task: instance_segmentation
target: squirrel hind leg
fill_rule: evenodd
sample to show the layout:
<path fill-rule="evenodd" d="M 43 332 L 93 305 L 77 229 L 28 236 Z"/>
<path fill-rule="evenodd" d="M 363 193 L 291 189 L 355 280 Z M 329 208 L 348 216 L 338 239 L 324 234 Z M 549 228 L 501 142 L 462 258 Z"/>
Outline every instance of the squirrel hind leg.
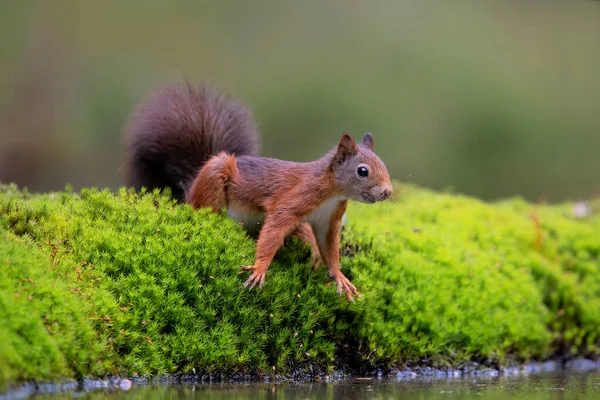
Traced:
<path fill-rule="evenodd" d="M 214 212 L 219 212 L 222 208 L 227 207 L 227 200 L 226 191 L 228 183 L 236 180 L 238 175 L 237 163 L 234 156 L 221 152 L 208 160 L 202 168 L 194 180 L 186 196 L 186 202 L 190 204 L 195 208 L 211 207 Z"/>
<path fill-rule="evenodd" d="M 314 233 L 309 223 L 303 222 L 292 232 L 291 236 L 297 237 L 301 241 L 309 244 L 311 248 L 312 252 L 310 263 L 315 271 L 322 263 L 322 259 Z"/>

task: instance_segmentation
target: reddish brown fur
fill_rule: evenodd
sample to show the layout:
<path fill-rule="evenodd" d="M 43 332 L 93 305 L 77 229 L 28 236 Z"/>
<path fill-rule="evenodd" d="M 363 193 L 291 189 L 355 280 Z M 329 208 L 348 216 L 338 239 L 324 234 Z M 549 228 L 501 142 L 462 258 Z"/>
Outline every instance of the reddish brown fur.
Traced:
<path fill-rule="evenodd" d="M 348 202 L 347 200 L 344 201 L 340 202 L 334 213 L 331 217 L 329 227 L 327 231 L 325 245 L 320 250 L 324 257 L 325 264 L 330 266 L 329 271 L 330 276 L 334 279 L 338 287 L 338 292 L 341 292 L 342 288 L 345 288 L 346 296 L 350 301 L 353 295 L 359 296 L 359 293 L 351 283 L 342 273 L 339 267 L 340 259 L 339 249 L 340 237 L 340 233 L 342 226 L 342 218 L 347 208 Z"/>
<path fill-rule="evenodd" d="M 227 206 L 227 188 L 229 184 L 237 180 L 238 171 L 234 156 L 222 152 L 209 160 L 201 170 L 192 184 L 186 196 L 186 201 L 195 208 L 210 207 L 217 213 Z"/>
<path fill-rule="evenodd" d="M 243 268 L 253 271 L 245 284 L 251 288 L 263 285 L 266 273 L 275 254 L 282 245 L 286 236 L 292 234 L 311 245 L 316 267 L 322 258 L 338 287 L 338 293 L 344 291 L 349 299 L 360 294 L 340 270 L 339 240 L 342 221 L 349 199 L 370 203 L 387 199 L 393 191 L 385 164 L 373 153 L 373 137 L 367 133 L 358 145 L 350 134 L 343 134 L 338 146 L 320 159 L 312 162 L 300 163 L 256 156 L 257 148 L 257 136 L 249 112 L 242 103 L 203 88 L 193 88 L 188 84 L 184 89 L 167 88 L 138 109 L 128 129 L 130 143 L 129 166 L 129 183 L 135 187 L 171 187 L 176 198 L 183 199 L 195 208 L 210 207 L 216 212 L 225 208 L 238 218 L 252 220 L 265 217 L 259 234 L 254 265 Z"/>
<path fill-rule="evenodd" d="M 265 220 L 259 235 L 254 265 L 243 267 L 254 272 L 245 283 L 251 287 L 263 285 L 266 273 L 275 254 L 282 245 L 286 236 L 292 234 L 309 243 L 314 250 L 315 261 L 320 256 L 329 269 L 329 274 L 335 281 L 340 292 L 344 290 L 348 299 L 359 295 L 358 291 L 342 273 L 339 267 L 339 238 L 343 216 L 348 204 L 347 200 L 339 201 L 328 220 L 321 223 L 310 224 L 303 221 L 329 199 L 337 197 L 357 197 L 363 190 L 359 183 L 341 179 L 350 167 L 353 175 L 356 166 L 368 161 L 373 178 L 368 180 L 366 186 L 381 186 L 391 194 L 391 186 L 385 166 L 371 151 L 368 145 L 357 145 L 350 135 L 344 134 L 337 148 L 315 162 L 298 163 L 268 158 L 245 156 L 235 158 L 236 169 L 232 164 L 233 157 L 228 158 L 226 163 L 222 161 L 223 155 L 216 156 L 207 162 L 194 182 L 188 196 L 188 202 L 196 207 L 205 206 L 216 208 L 223 207 L 222 199 L 226 198 L 227 207 L 252 213 L 265 213 Z M 317 237 L 322 234 L 325 242 L 319 243 Z M 212 197 L 206 193 L 213 193 Z"/>
<path fill-rule="evenodd" d="M 282 162 L 272 159 L 259 159 L 263 164 L 272 167 L 264 170 L 264 174 L 256 174 L 257 170 L 242 172 L 239 180 L 230 186 L 230 205 L 236 208 L 250 209 L 256 212 L 264 212 L 266 217 L 258 239 L 254 266 L 245 268 L 254 271 L 247 283 L 252 287 L 258 283 L 261 287 L 264 282 L 264 277 L 272 259 L 283 243 L 286 236 L 293 232 L 301 223 L 302 219 L 312 212 L 323 201 L 333 194 L 333 188 L 327 183 L 332 180 L 323 177 L 321 185 L 312 179 L 315 175 L 320 175 L 321 163 L 285 163 L 287 168 L 281 169 L 276 167 Z M 307 231 L 300 228 L 304 238 L 308 239 L 308 243 L 312 245 L 316 240 L 307 235 Z"/>

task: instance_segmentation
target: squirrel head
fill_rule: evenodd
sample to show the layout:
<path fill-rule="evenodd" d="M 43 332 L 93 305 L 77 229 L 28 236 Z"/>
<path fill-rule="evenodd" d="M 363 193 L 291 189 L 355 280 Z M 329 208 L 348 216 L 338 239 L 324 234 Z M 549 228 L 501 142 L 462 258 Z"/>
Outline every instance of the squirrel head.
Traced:
<path fill-rule="evenodd" d="M 343 134 L 334 155 L 330 166 L 333 172 L 336 185 L 339 189 L 348 199 L 366 203 L 373 203 L 385 200 L 391 196 L 393 190 L 388 171 L 385 165 L 377 155 L 373 152 L 374 142 L 373 136 L 367 132 L 364 136 L 361 143 L 357 144 L 352 136 L 347 133 Z"/>

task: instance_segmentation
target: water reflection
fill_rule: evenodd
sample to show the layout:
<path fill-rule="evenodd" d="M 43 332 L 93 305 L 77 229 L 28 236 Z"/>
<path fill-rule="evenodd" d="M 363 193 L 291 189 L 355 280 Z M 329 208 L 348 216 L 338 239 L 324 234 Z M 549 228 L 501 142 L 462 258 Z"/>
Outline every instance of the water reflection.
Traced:
<path fill-rule="evenodd" d="M 600 399 L 600 373 L 582 374 L 568 374 L 539 375 L 520 377 L 508 377 L 437 380 L 417 379 L 401 381 L 386 380 L 380 381 L 355 381 L 332 384 L 322 383 L 298 384 L 190 384 L 155 386 L 138 386 L 128 391 L 109 390 L 86 393 L 66 393 L 51 396 L 39 395 L 34 398 L 63 399 L 76 397 L 97 400 L 112 399 L 140 400 L 167 399 L 179 400 L 190 399 L 350 399 L 354 400 L 365 399 L 373 400 L 404 399 L 508 399 L 514 400 L 525 399 Z"/>

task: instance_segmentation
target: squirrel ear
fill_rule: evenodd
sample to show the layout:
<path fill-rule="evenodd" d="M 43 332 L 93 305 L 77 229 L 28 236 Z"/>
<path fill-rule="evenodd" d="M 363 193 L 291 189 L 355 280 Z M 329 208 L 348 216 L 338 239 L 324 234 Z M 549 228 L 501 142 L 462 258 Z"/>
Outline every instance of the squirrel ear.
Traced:
<path fill-rule="evenodd" d="M 366 132 L 363 138 L 362 143 L 364 145 L 370 150 L 373 150 L 374 144 L 374 140 L 372 135 L 370 132 Z"/>
<path fill-rule="evenodd" d="M 336 154 L 334 158 L 334 164 L 340 164 L 347 158 L 355 155 L 358 153 L 358 149 L 356 145 L 355 139 L 348 133 L 344 133 L 341 138 L 340 142 L 339 142 Z"/>
<path fill-rule="evenodd" d="M 358 153 L 358 149 L 356 145 L 355 139 L 348 133 L 344 133 L 342 136 L 338 146 L 338 154 L 345 157 L 354 155 Z"/>

